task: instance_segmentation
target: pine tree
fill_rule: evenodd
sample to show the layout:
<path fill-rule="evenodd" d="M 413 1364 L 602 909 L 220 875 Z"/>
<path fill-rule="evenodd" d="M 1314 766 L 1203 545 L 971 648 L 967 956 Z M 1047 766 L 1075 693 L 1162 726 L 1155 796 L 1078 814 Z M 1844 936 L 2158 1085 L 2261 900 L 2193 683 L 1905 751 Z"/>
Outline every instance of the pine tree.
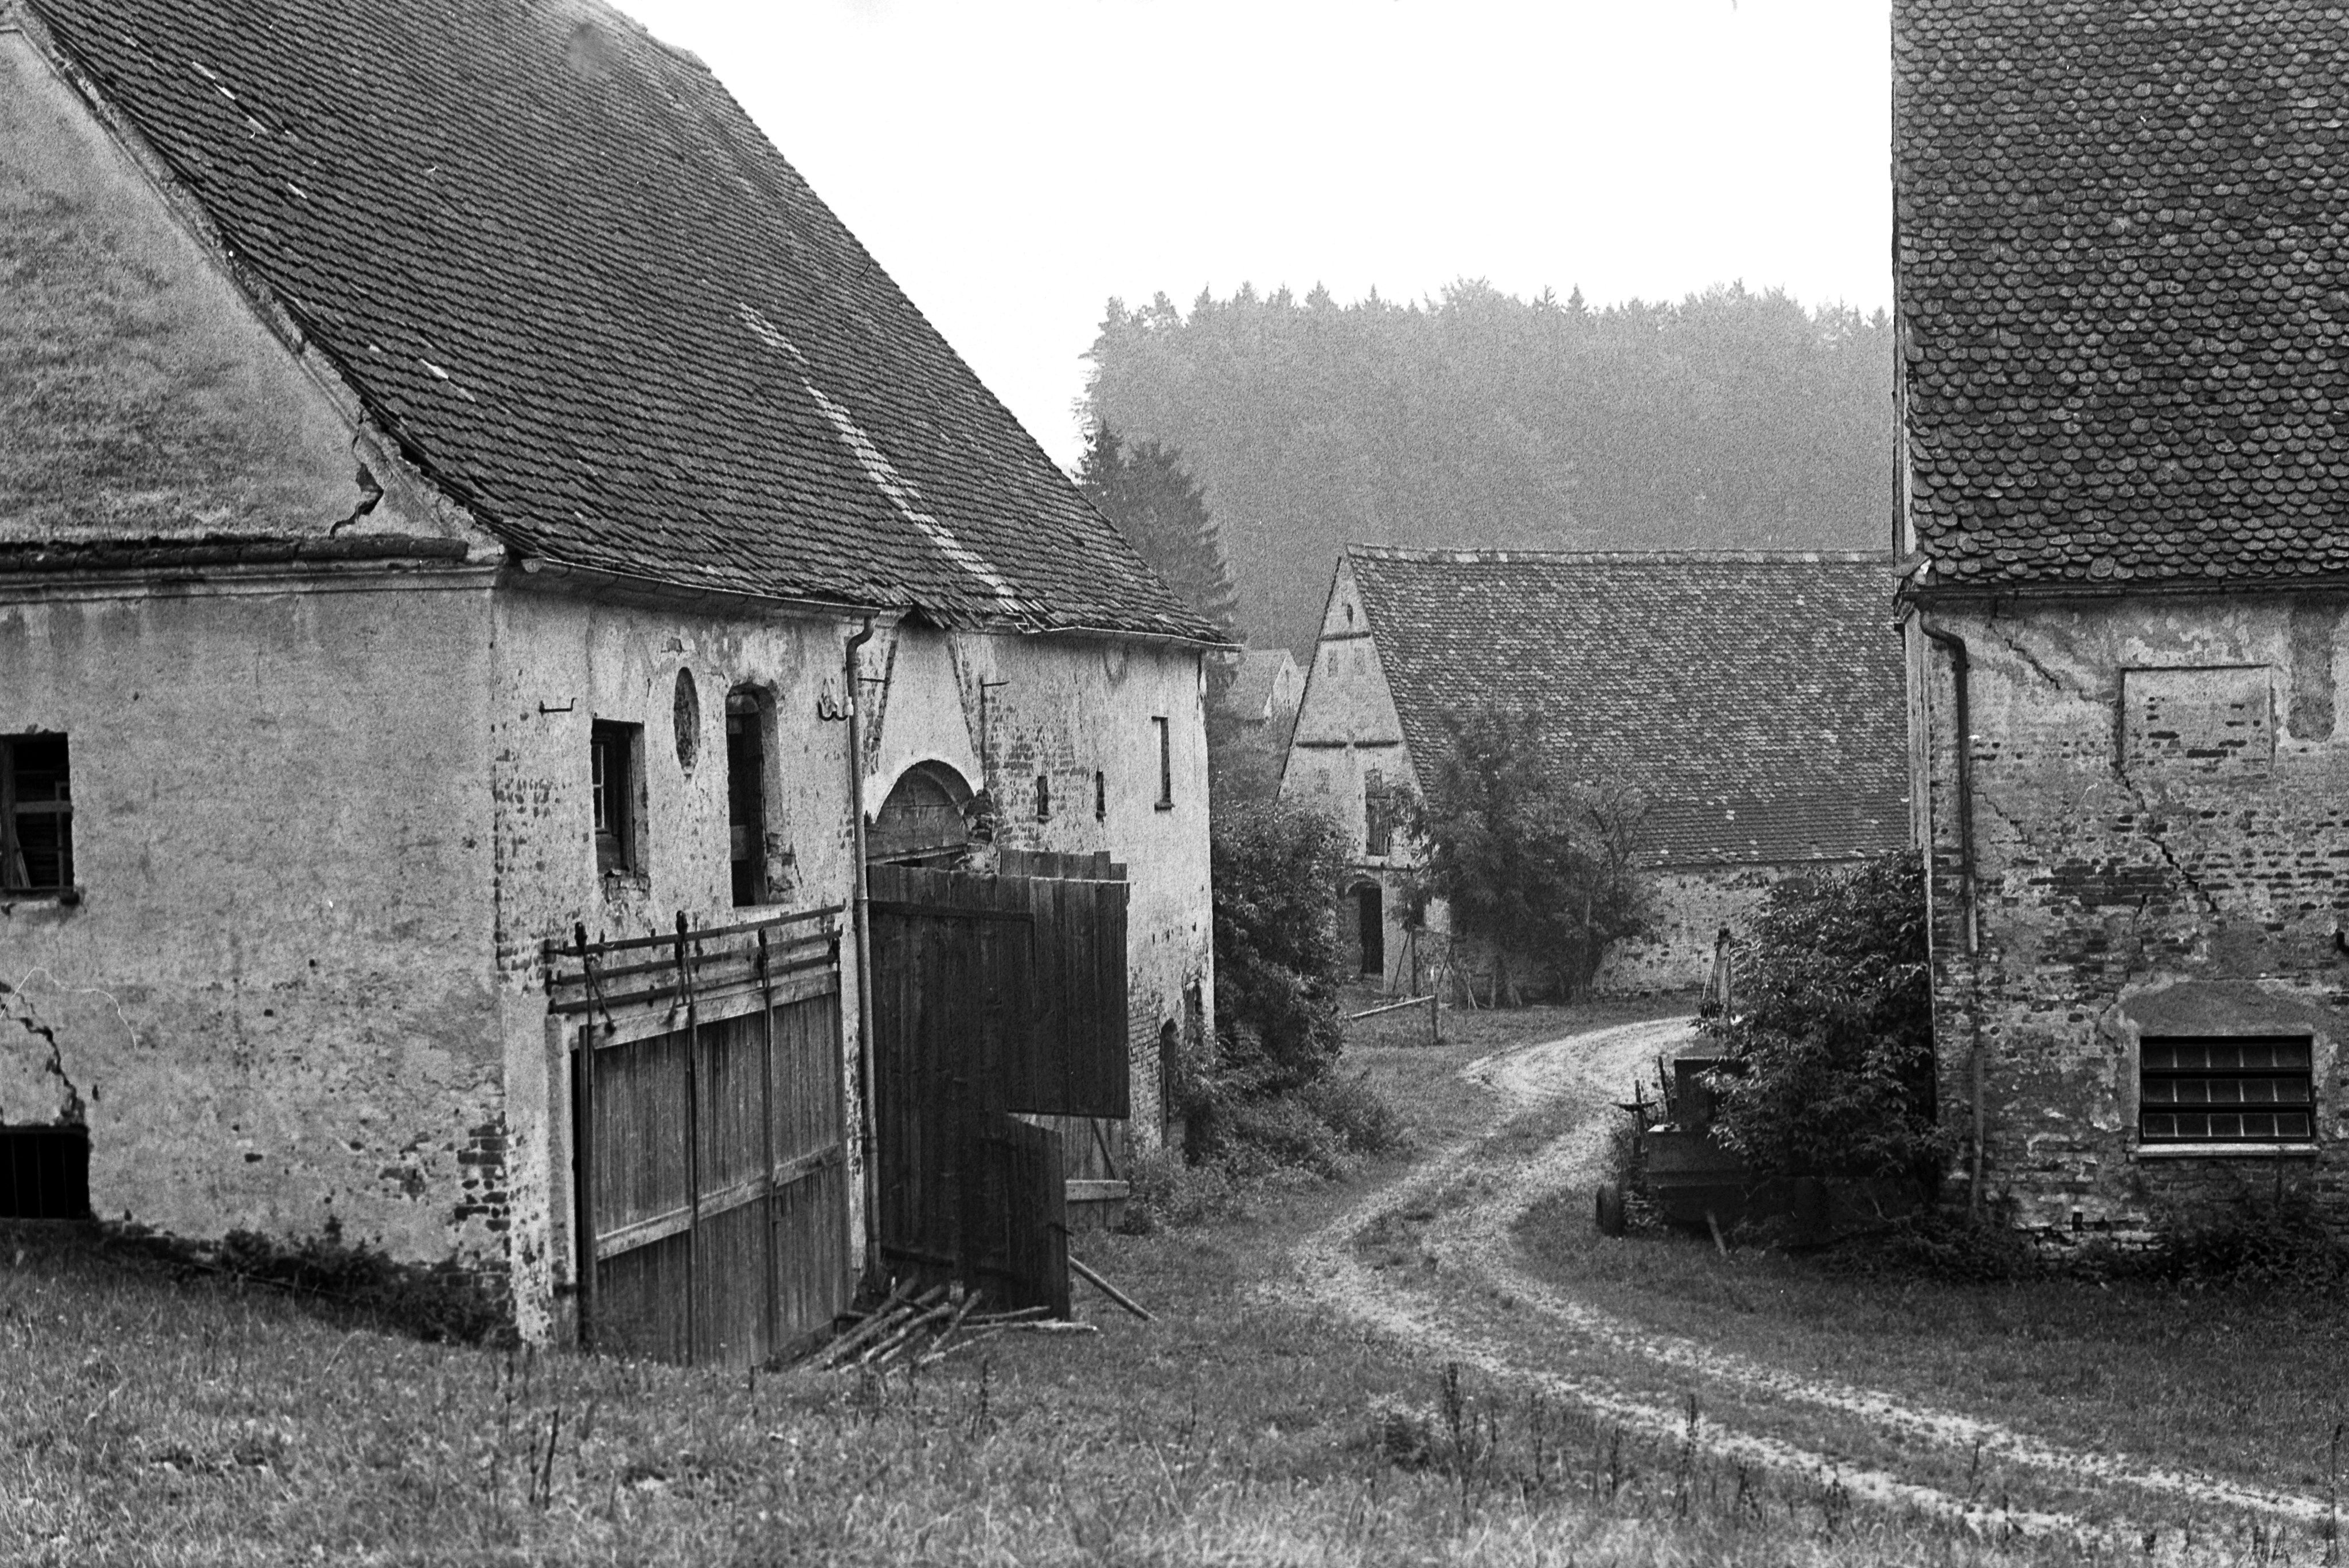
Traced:
<path fill-rule="evenodd" d="M 1219 527 L 1205 501 L 1203 490 L 1187 473 L 1178 453 L 1150 440 L 1127 449 L 1104 421 L 1094 424 L 1074 478 L 1079 487 L 1179 595 L 1228 636 L 1237 639 L 1238 593 L 1224 552 Z"/>

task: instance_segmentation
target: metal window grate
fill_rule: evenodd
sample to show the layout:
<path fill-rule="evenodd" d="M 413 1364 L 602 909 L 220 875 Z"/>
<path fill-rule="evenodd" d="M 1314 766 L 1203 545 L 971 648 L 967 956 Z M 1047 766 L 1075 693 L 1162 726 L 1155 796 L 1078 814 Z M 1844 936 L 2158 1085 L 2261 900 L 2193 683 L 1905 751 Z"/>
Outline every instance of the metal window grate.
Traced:
<path fill-rule="evenodd" d="M 2310 1140 L 2314 1133 L 2313 1043 L 2308 1037 L 2268 1036 L 2261 1037 L 2148 1037 L 2140 1042 L 2140 1136 L 2144 1142 L 2272 1142 Z"/>

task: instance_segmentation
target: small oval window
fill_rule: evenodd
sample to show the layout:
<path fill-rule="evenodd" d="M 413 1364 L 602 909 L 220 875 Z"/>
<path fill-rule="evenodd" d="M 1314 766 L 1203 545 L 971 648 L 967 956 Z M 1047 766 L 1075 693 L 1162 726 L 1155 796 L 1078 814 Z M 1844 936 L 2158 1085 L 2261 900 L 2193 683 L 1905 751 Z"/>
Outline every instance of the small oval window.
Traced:
<path fill-rule="evenodd" d="M 673 713 L 676 750 L 681 768 L 691 770 L 697 762 L 700 738 L 701 718 L 697 686 L 689 669 L 680 668 L 676 680 Z"/>

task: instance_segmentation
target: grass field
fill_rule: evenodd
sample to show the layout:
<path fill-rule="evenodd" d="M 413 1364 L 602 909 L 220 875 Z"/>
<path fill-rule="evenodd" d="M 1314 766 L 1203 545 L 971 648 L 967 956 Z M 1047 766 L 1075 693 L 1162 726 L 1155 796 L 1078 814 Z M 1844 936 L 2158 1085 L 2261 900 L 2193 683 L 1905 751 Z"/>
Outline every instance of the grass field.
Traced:
<path fill-rule="evenodd" d="M 691 1370 L 589 1358 L 430 1346 L 323 1321 L 289 1298 L 171 1275 L 67 1229 L 0 1226 L 0 1563 L 524 1563 L 1857 1564 L 2081 1561 L 2064 1541 L 1991 1539 L 1859 1509 L 1832 1488 L 1795 1489 L 1625 1433 L 1506 1384 L 1467 1376 L 1289 1303 L 1290 1243 L 1402 1165 L 1392 1161 L 1346 1187 L 1289 1185 L 1257 1202 L 1253 1218 L 1147 1237 L 1081 1237 L 1081 1255 L 1162 1315 L 1147 1326 L 1088 1299 L 1098 1336 L 999 1340 L 988 1353 L 886 1378 Z M 1430 1147 L 1476 1125 L 1453 1075 L 1471 1054 L 1619 1018 L 1621 1013 L 1554 1009 L 1447 1018 L 1454 1039 L 1436 1051 L 1362 1040 L 1352 1063 L 1392 1088 Z M 1686 1251 L 1663 1242 L 1605 1279 L 1620 1300 L 1696 1327 L 1717 1320 Z M 1758 1334 L 1839 1334 L 1827 1295 L 1762 1292 L 1739 1274 Z M 1888 1326 L 1902 1315 L 1896 1296 L 1837 1283 Z"/>

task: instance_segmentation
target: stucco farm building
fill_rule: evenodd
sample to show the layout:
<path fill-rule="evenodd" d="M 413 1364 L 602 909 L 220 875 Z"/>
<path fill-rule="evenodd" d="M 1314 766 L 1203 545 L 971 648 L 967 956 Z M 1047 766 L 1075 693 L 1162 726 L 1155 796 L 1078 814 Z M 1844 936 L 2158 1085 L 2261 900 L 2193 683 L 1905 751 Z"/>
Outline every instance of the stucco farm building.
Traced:
<path fill-rule="evenodd" d="M 1219 642 L 1076 492 L 701 66 L 598 3 L 8 0 L 0 15 L 0 1144 L 85 1169 L 90 1207 L 182 1233 L 341 1232 L 412 1260 L 456 1256 L 507 1284 L 526 1334 L 563 1333 L 587 1301 L 633 1302 L 665 1354 L 751 1357 L 826 1322 L 861 1265 L 927 1266 L 926 1241 L 886 1234 L 895 1138 L 945 1099 L 1068 1119 L 1066 1146 L 1109 1163 L 1157 1139 L 1161 1034 L 1211 1027 L 1202 655 Z M 925 1056 L 921 947 L 988 923 L 1085 930 L 1082 1018 L 1056 1016 L 1044 1060 L 1002 968 L 979 965 L 991 1020 L 959 1065 Z M 900 908 L 860 902 L 859 848 L 890 867 Z M 993 913 L 922 923 L 921 888 Z M 865 948 L 898 986 L 873 995 Z"/>
<path fill-rule="evenodd" d="M 1619 944 L 1603 963 L 1595 985 L 1620 991 L 1694 986 L 1708 979 L 1720 930 L 1735 926 L 1770 883 L 1791 871 L 1831 867 L 1901 846 L 1905 834 L 1900 645 L 1890 626 L 1891 579 L 1888 559 L 1869 554 L 1732 552 L 1599 553 L 1409 550 L 1356 545 L 1339 560 L 1282 779 L 1282 796 L 1334 812 L 1357 851 L 1342 910 L 1360 972 L 1403 987 L 1430 945 L 1406 928 L 1412 843 L 1394 825 L 1393 799 L 1418 789 L 1457 719 L 1485 702 L 1542 713 L 1549 721 L 1554 769 L 1574 783 L 1629 785 L 1647 807 L 1636 853 L 1658 893 L 1650 935 Z M 1489 985 L 1490 955 L 1454 952 L 1450 969 L 1462 985 Z M 1537 975 L 1543 957 L 1529 953 L 1515 971 Z"/>

